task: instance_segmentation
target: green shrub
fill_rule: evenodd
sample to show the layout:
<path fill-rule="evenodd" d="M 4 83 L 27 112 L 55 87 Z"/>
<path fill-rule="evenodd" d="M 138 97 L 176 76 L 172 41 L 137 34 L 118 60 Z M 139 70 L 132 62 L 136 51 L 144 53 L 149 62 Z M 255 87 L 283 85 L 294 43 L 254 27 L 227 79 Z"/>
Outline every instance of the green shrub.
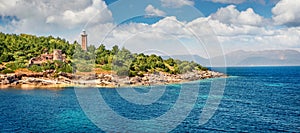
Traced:
<path fill-rule="evenodd" d="M 14 73 L 14 71 L 10 69 L 5 69 L 0 72 L 4 74 L 10 73 Z"/>
<path fill-rule="evenodd" d="M 71 73 L 73 72 L 73 66 L 72 68 L 71 64 L 63 63 L 65 64 L 62 64 L 60 68 L 57 69 L 58 72 L 62 72 Z"/>
<path fill-rule="evenodd" d="M 117 75 L 120 76 L 129 76 L 129 69 L 125 67 L 120 67 L 122 68 L 117 69 Z"/>
<path fill-rule="evenodd" d="M 100 67 L 104 70 L 112 70 L 112 65 L 110 64 L 106 64 Z"/>
<path fill-rule="evenodd" d="M 42 69 L 45 70 L 54 70 L 55 68 L 55 64 L 50 62 L 46 62 L 48 63 L 43 63 L 42 65 Z"/>
<path fill-rule="evenodd" d="M 25 63 L 21 62 L 9 62 L 11 63 L 7 63 L 6 66 L 8 68 L 9 68 L 14 71 L 15 70 L 19 69 L 20 68 L 26 68 L 26 67 Z"/>
<path fill-rule="evenodd" d="M 209 69 L 205 67 L 201 67 L 201 70 L 206 71 Z"/>
<path fill-rule="evenodd" d="M 77 69 L 75 70 L 78 70 L 80 72 L 91 72 L 93 67 L 93 66 L 85 64 L 77 64 L 76 67 Z"/>
<path fill-rule="evenodd" d="M 130 70 L 129 73 L 130 74 L 127 76 L 132 77 L 138 76 L 138 72 Z"/>
<path fill-rule="evenodd" d="M 4 62 L 14 61 L 15 60 L 13 56 L 13 54 L 10 54 L 4 53 L 0 56 L 0 60 Z"/>
<path fill-rule="evenodd" d="M 34 72 L 42 72 L 43 70 L 41 66 L 35 65 L 33 65 L 28 68 L 28 69 Z"/>
<path fill-rule="evenodd" d="M 189 72 L 193 70 L 193 68 L 191 66 L 187 65 L 188 66 L 184 66 L 182 70 L 183 73 Z"/>

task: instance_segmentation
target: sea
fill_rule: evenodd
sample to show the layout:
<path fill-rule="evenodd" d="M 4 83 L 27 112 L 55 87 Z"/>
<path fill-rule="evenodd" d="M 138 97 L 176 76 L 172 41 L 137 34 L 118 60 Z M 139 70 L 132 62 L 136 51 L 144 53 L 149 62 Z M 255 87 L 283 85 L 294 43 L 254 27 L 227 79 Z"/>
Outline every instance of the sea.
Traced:
<path fill-rule="evenodd" d="M 38 89 L 31 90 L 9 89 L 0 90 L 0 132 L 300 132 L 300 67 L 243 67 L 211 68 L 214 70 L 225 72 L 230 76 L 228 78 L 214 79 L 209 79 L 180 84 L 154 86 L 134 87 L 127 87 L 114 89 L 110 88 L 66 88 L 58 90 Z"/>

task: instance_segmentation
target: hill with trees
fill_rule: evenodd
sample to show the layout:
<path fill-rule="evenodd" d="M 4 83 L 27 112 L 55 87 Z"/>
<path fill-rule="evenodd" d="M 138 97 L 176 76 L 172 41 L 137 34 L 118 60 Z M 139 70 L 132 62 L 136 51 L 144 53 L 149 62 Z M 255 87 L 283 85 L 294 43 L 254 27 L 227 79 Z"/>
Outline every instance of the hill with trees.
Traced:
<path fill-rule="evenodd" d="M 109 50 L 102 44 L 97 48 L 93 45 L 88 46 L 87 51 L 82 50 L 80 45 L 76 41 L 72 43 L 69 42 L 64 39 L 58 37 L 56 38 L 51 36 L 45 37 L 43 36 L 39 37 L 34 35 L 22 34 L 18 35 L 14 34 L 8 34 L 0 33 L 0 73 L 13 73 L 19 69 L 26 69 L 33 72 L 40 72 L 48 70 L 55 70 L 56 73 L 63 72 L 69 73 L 80 72 L 90 72 L 96 69 L 100 69 L 103 71 L 112 71 L 121 76 L 143 76 L 143 74 L 148 73 L 163 72 L 171 74 L 180 74 L 196 70 L 207 70 L 207 68 L 201 66 L 201 65 L 194 62 L 175 60 L 171 58 L 165 59 L 159 56 L 153 54 L 151 55 L 132 53 L 124 47 L 120 48 L 116 45 Z M 30 59 L 38 56 L 46 52 L 52 53 L 54 49 L 60 49 L 66 56 L 66 61 L 60 61 L 46 62 L 40 65 L 33 65 L 29 66 L 28 63 Z"/>

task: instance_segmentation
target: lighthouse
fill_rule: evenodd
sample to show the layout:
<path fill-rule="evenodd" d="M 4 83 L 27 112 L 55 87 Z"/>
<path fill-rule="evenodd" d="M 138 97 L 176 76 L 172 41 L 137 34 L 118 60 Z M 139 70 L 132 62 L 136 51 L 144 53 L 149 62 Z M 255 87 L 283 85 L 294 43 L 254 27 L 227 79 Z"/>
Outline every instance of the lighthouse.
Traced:
<path fill-rule="evenodd" d="M 87 35 L 85 30 L 83 28 L 82 34 L 81 32 L 81 36 L 82 44 L 81 45 L 83 50 L 86 51 L 87 49 Z"/>

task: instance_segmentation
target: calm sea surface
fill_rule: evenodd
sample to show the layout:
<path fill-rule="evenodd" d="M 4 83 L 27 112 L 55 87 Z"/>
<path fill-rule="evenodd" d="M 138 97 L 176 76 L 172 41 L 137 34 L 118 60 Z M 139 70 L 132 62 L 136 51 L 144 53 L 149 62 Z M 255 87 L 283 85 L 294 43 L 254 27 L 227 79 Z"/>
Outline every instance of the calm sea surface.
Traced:
<path fill-rule="evenodd" d="M 199 123 L 200 115 L 207 100 L 212 82 L 217 79 L 202 80 L 202 81 L 190 83 L 187 86 L 191 88 L 198 86 L 200 89 L 190 89 L 199 91 L 194 93 L 198 94 L 197 100 L 193 103 L 185 103 L 192 104 L 193 108 L 189 114 L 172 132 L 219 132 L 230 131 L 253 132 L 300 132 L 300 67 L 237 67 L 235 68 L 227 68 L 227 74 L 232 76 L 227 78 L 225 90 L 219 105 L 216 111 L 209 121 L 201 126 Z M 103 130 L 97 126 L 86 116 L 77 99 L 78 94 L 74 88 L 67 88 L 63 90 L 28 90 L 30 91 L 12 89 L 0 90 L 0 132 L 99 132 L 103 132 Z M 97 89 L 111 109 L 119 115 L 131 120 L 150 120 L 161 116 L 168 112 L 176 102 L 181 92 L 181 85 L 171 85 L 166 87 L 160 97 L 153 104 L 136 104 L 121 97 L 116 89 Z M 157 132 L 161 131 L 157 127 L 144 124 L 144 126 L 138 131 L 153 132 Z M 147 93 L 150 87 L 134 88 L 135 91 L 141 93 Z M 112 120 L 101 119 L 103 115 L 107 115 L 107 112 L 97 112 L 96 116 L 103 122 Z M 125 124 L 116 121 L 112 127 Z M 129 91 L 133 88 L 121 88 L 123 92 Z M 134 131 L 125 129 L 119 132 L 129 132 Z M 173 116 L 168 119 L 176 118 L 177 114 Z M 95 89 L 85 89 L 95 91 Z M 183 109 L 186 105 L 182 105 Z"/>

